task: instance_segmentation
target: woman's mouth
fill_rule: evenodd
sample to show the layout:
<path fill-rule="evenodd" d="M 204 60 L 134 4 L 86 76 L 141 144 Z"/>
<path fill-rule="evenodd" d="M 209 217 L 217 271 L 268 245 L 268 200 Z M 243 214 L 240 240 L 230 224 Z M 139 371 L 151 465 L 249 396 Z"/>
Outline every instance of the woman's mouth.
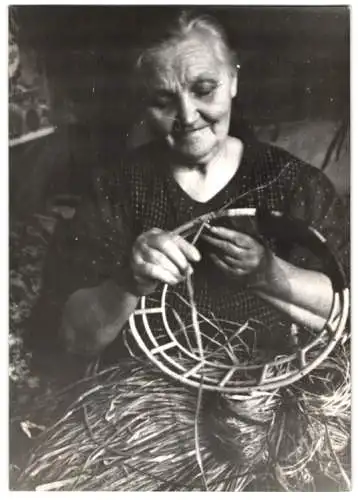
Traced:
<path fill-rule="evenodd" d="M 173 131 L 173 135 L 183 138 L 190 137 L 194 136 L 199 133 L 206 128 L 207 128 L 207 125 L 201 125 L 203 126 L 193 127 L 188 127 L 182 128 L 178 130 Z"/>

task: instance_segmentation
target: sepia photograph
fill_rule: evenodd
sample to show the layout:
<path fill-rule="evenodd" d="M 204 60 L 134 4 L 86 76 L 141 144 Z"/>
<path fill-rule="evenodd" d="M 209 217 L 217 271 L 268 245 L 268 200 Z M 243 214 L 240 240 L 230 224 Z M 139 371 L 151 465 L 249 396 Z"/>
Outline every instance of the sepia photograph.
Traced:
<path fill-rule="evenodd" d="M 11 491 L 222 492 L 351 492 L 350 163 L 350 6 L 228 5 L 167 5 L 8 5 L 9 296 L 8 368 L 9 386 L 9 487 Z"/>

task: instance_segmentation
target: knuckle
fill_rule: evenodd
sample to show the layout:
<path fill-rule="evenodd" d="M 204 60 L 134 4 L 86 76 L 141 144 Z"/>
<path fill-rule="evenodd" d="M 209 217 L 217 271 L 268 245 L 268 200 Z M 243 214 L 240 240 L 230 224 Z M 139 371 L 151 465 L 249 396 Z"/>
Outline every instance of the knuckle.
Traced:
<path fill-rule="evenodd" d="M 148 239 L 150 235 L 147 233 L 141 233 L 143 234 L 139 235 L 137 239 L 135 244 L 140 246 L 144 244 Z"/>
<path fill-rule="evenodd" d="M 236 235 L 234 239 L 234 244 L 237 246 L 241 246 L 243 241 L 243 237 L 242 239 L 241 235 L 239 236 L 240 235 Z"/>
<path fill-rule="evenodd" d="M 151 264 L 146 262 L 144 263 L 143 263 L 141 271 L 142 271 L 142 275 L 146 277 L 147 278 L 154 278 L 155 276 L 155 272 L 156 266 L 153 264 Z"/>
<path fill-rule="evenodd" d="M 139 252 L 135 252 L 132 256 L 132 267 L 139 268 L 143 266 L 144 262 L 143 256 Z"/>
<path fill-rule="evenodd" d="M 237 245 L 232 243 L 227 243 L 226 246 L 226 251 L 230 253 L 231 255 L 235 255 L 235 256 L 239 253 L 239 249 Z"/>
<path fill-rule="evenodd" d="M 252 237 L 246 234 L 243 234 L 242 237 L 243 243 L 247 245 L 253 245 L 254 243 L 254 241 Z"/>
<path fill-rule="evenodd" d="M 228 251 L 232 250 L 232 244 L 229 243 L 229 242 L 226 242 L 222 243 L 222 249 L 226 252 L 230 252 Z"/>
<path fill-rule="evenodd" d="M 155 228 L 145 232 L 138 236 L 136 243 L 140 245 L 149 246 L 156 242 L 156 240 L 160 238 L 163 231 L 159 229 Z"/>
<path fill-rule="evenodd" d="M 171 241 L 167 234 L 162 234 L 158 239 L 158 243 L 161 249 L 166 250 L 170 249 L 171 243 Z"/>
<path fill-rule="evenodd" d="M 140 260 L 141 256 L 141 255 L 140 251 L 136 248 L 134 247 L 132 251 L 132 262 L 136 263 Z"/>
<path fill-rule="evenodd" d="M 181 244 L 186 245 L 187 243 L 187 242 L 181 235 L 177 234 L 173 234 L 171 237 L 172 242 L 178 245 Z"/>
<path fill-rule="evenodd" d="M 172 267 L 168 261 L 165 257 L 164 255 L 160 254 L 157 259 L 156 264 L 159 269 L 164 270 L 168 268 L 168 267 Z"/>

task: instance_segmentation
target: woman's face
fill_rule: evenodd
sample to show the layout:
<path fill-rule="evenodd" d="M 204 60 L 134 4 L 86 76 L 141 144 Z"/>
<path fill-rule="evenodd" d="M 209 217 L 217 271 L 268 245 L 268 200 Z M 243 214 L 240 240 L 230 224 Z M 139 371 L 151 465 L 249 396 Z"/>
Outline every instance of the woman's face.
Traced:
<path fill-rule="evenodd" d="M 192 163 L 207 163 L 220 149 L 226 141 L 229 127 L 232 98 L 236 95 L 236 75 L 233 70 L 218 53 L 219 47 L 214 46 L 215 41 L 210 37 L 199 34 L 193 34 L 188 38 L 157 52 L 151 61 L 148 85 L 149 91 L 148 117 L 156 132 L 165 137 L 169 147 L 185 161 Z"/>

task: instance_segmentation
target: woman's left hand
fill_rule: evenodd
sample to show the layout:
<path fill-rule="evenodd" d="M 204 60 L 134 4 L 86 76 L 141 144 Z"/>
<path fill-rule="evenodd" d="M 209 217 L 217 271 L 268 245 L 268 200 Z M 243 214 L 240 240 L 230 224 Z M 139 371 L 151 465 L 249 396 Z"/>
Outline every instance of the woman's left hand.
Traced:
<path fill-rule="evenodd" d="M 213 251 L 209 253 L 210 257 L 221 271 L 225 273 L 228 277 L 236 279 L 251 275 L 253 277 L 265 270 L 267 264 L 267 251 L 264 246 L 251 236 L 232 229 L 228 229 L 224 227 L 218 227 L 210 226 L 210 235 L 204 233 L 201 237 L 212 246 Z"/>

